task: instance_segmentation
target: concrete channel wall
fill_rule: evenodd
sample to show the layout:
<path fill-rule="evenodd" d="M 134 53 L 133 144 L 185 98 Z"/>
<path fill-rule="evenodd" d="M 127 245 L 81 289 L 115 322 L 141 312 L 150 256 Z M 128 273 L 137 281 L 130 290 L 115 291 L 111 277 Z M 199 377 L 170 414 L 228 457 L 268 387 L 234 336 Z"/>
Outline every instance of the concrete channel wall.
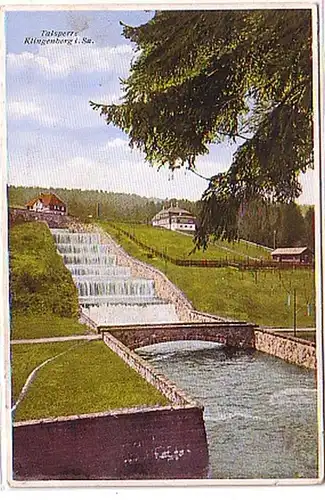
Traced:
<path fill-rule="evenodd" d="M 163 375 L 158 372 L 148 363 L 135 353 L 130 350 L 126 345 L 108 332 L 99 328 L 99 333 L 102 333 L 105 344 L 112 350 L 132 368 L 138 372 L 141 376 L 169 399 L 174 405 L 183 406 L 198 406 L 203 412 L 203 407 L 196 402 L 188 395 Z"/>

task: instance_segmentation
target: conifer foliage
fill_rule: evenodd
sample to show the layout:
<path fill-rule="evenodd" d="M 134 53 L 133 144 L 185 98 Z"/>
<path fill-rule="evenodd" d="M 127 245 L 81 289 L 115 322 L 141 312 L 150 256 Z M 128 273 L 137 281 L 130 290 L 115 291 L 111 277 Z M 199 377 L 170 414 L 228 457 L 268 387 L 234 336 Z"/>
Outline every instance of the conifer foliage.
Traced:
<path fill-rule="evenodd" d="M 146 160 L 153 166 L 174 169 L 183 167 L 195 172 L 197 157 L 208 153 L 209 145 L 229 139 L 238 146 L 228 170 L 208 178 L 208 186 L 202 196 L 200 224 L 196 237 L 197 246 L 206 246 L 211 235 L 232 240 L 238 236 L 238 215 L 244 205 L 256 197 L 279 202 L 291 202 L 301 193 L 298 175 L 313 166 L 311 77 L 312 67 L 312 42 L 311 11 L 306 9 L 267 9 L 246 11 L 158 11 L 150 22 L 138 27 L 124 26 L 123 35 L 134 43 L 138 54 L 132 65 L 129 77 L 122 82 L 124 95 L 120 105 L 89 102 L 94 110 L 100 111 L 108 124 L 113 124 L 128 134 L 131 146 L 143 150 Z"/>

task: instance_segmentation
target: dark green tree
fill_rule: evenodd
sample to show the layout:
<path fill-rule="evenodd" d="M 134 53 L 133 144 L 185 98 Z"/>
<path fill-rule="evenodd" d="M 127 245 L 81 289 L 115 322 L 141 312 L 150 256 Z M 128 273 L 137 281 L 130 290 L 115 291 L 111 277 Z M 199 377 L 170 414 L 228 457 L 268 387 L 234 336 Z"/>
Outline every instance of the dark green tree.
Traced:
<path fill-rule="evenodd" d="M 304 218 L 298 205 L 294 203 L 284 204 L 279 207 L 279 216 L 277 235 L 277 246 L 282 247 L 286 247 L 303 246 L 306 240 L 305 235 L 305 223 Z"/>
<path fill-rule="evenodd" d="M 308 247 L 313 251 L 315 250 L 315 214 L 314 207 L 312 206 L 310 207 L 309 207 L 306 213 L 304 218 L 305 220 L 305 228 L 306 240 L 305 242 Z"/>
<path fill-rule="evenodd" d="M 196 246 L 206 246 L 211 236 L 233 239 L 238 236 L 238 215 L 242 206 L 256 197 L 279 202 L 291 202 L 302 192 L 297 176 L 313 166 L 312 141 L 312 105 L 311 101 L 312 45 L 311 11 L 307 9 L 273 10 L 221 11 L 158 11 L 152 20 L 139 27 L 124 26 L 123 35 L 135 44 L 138 56 L 132 65 L 129 77 L 122 82 L 124 95 L 121 105 L 90 103 L 94 110 L 99 110 L 108 123 L 117 126 L 130 136 L 130 147 L 136 147 L 143 151 L 146 159 L 151 165 L 173 169 L 184 167 L 195 173 L 197 157 L 208 153 L 210 144 L 230 139 L 238 146 L 229 169 L 208 179 L 208 186 L 202 196 L 199 228 L 196 237 Z"/>

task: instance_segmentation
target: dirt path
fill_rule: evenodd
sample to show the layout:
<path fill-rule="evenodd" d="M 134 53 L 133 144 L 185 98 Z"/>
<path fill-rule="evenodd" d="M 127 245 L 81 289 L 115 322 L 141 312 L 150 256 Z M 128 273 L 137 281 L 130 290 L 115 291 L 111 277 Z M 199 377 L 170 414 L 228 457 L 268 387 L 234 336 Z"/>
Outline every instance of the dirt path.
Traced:
<path fill-rule="evenodd" d="M 41 343 L 60 342 L 68 341 L 73 340 L 97 340 L 102 338 L 103 337 L 99 334 L 94 334 L 84 335 L 80 334 L 82 335 L 77 335 L 61 337 L 51 337 L 32 339 L 21 339 L 13 340 L 10 342 L 12 345 L 19 344 L 37 344 Z"/>

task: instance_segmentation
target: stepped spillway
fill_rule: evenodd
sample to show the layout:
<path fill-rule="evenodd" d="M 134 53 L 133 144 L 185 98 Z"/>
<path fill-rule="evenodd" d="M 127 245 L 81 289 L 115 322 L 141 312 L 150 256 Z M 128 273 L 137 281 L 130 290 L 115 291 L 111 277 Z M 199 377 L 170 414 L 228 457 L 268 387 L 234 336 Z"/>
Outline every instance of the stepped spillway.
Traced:
<path fill-rule="evenodd" d="M 62 256 L 64 263 L 71 273 L 78 292 L 80 306 L 85 314 L 98 324 L 105 325 L 142 324 L 152 324 L 174 322 L 179 321 L 173 305 L 158 297 L 156 293 L 154 280 L 130 276 L 132 271 L 129 267 L 117 265 L 117 257 L 111 251 L 109 245 L 101 244 L 100 233 L 77 232 L 61 229 L 52 229 L 51 232 L 56 244 L 58 253 Z"/>

